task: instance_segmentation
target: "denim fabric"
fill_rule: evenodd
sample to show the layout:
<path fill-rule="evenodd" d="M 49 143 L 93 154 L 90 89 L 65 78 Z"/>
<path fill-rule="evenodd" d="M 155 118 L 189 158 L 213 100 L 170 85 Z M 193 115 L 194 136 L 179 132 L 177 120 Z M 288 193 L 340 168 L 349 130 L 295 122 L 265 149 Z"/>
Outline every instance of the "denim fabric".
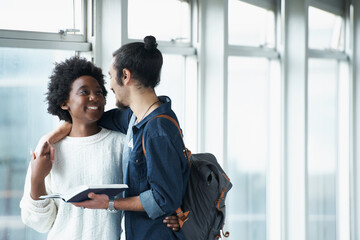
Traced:
<path fill-rule="evenodd" d="M 177 120 L 175 113 L 171 109 L 171 100 L 167 97 L 158 97 L 162 101 L 162 105 L 153 111 L 139 123 L 134 125 L 130 132 L 125 126 L 129 126 L 130 119 L 132 114 L 130 110 L 113 110 L 105 113 L 99 124 L 107 128 L 133 134 L 132 138 L 132 148 L 126 169 L 124 169 L 124 176 L 127 176 L 124 182 L 129 185 L 129 189 L 125 192 L 125 197 L 136 196 L 140 196 L 140 200 L 146 212 L 137 212 L 125 211 L 125 221 L 126 235 L 127 239 L 186 239 L 181 231 L 175 233 L 162 222 L 164 217 L 173 214 L 176 209 L 181 205 L 181 201 L 185 193 L 187 183 L 190 172 L 190 168 L 188 162 L 183 153 L 183 145 L 181 137 L 176 126 L 170 120 L 163 118 L 156 118 L 147 123 L 151 119 L 156 116 L 162 114 L 166 114 Z M 145 159 L 142 147 L 142 136 L 144 133 L 145 145 L 147 156 Z M 127 139 L 130 143 L 131 139 Z"/>

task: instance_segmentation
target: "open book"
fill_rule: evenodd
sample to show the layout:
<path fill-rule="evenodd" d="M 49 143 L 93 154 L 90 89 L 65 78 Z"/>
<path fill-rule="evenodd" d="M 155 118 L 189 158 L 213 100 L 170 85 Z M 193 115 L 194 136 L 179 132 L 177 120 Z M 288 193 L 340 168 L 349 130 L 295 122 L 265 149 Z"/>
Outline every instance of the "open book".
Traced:
<path fill-rule="evenodd" d="M 81 185 L 71 189 L 65 193 L 59 194 L 61 193 L 57 193 L 41 196 L 40 195 L 40 199 L 57 198 L 63 199 L 66 202 L 80 202 L 85 200 L 89 200 L 88 195 L 91 192 L 98 194 L 105 194 L 109 196 L 109 197 L 113 197 L 117 195 L 128 188 L 129 187 L 125 184 L 103 184 L 99 185 Z"/>

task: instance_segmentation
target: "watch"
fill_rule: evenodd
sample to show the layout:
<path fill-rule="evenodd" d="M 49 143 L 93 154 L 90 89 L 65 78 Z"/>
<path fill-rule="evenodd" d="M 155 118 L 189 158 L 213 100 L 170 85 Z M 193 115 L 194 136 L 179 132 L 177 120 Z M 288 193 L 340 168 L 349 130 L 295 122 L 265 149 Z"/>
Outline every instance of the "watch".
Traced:
<path fill-rule="evenodd" d="M 110 197 L 109 200 L 109 204 L 107 210 L 112 213 L 114 213 L 119 212 L 115 209 L 114 204 L 114 199 L 115 201 L 114 197 Z"/>

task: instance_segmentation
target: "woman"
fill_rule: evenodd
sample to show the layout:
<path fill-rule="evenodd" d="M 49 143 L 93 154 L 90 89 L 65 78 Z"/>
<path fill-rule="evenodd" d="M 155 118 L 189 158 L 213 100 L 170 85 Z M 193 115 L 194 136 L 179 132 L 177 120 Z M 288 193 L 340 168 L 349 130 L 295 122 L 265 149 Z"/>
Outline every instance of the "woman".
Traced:
<path fill-rule="evenodd" d="M 113 213 L 102 210 L 81 209 L 58 199 L 50 199 L 40 200 L 39 196 L 57 192 L 62 193 L 78 185 L 122 183 L 122 155 L 124 143 L 124 134 L 98 127 L 97 123 L 104 111 L 105 99 L 107 92 L 104 86 L 104 78 L 101 70 L 88 61 L 77 57 L 74 57 L 56 65 L 48 86 L 47 98 L 49 114 L 57 115 L 61 121 L 62 119 L 73 124 L 69 135 L 54 145 L 56 153 L 54 161 L 49 160 L 50 147 L 47 143 L 43 146 L 40 156 L 32 158 L 26 177 L 24 193 L 20 204 L 22 219 L 25 224 L 40 232 L 48 232 L 48 239 L 119 239 L 121 232 L 121 212 Z"/>

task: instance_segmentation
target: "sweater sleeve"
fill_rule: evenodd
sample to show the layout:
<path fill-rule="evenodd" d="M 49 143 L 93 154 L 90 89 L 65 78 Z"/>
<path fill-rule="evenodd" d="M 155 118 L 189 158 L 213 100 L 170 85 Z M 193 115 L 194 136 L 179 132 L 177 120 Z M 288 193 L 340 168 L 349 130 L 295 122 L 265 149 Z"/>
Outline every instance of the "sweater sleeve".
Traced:
<path fill-rule="evenodd" d="M 50 199 L 40 200 L 36 200 L 32 199 L 30 195 L 31 183 L 30 178 L 31 180 L 31 165 L 29 165 L 26 177 L 24 189 L 24 193 L 20 202 L 21 214 L 22 220 L 24 224 L 30 227 L 39 232 L 44 233 L 49 231 L 52 227 L 57 215 L 57 207 L 54 200 Z M 48 175 L 45 180 L 46 189 L 47 193 L 52 193 L 49 187 L 51 179 L 50 175 Z"/>

